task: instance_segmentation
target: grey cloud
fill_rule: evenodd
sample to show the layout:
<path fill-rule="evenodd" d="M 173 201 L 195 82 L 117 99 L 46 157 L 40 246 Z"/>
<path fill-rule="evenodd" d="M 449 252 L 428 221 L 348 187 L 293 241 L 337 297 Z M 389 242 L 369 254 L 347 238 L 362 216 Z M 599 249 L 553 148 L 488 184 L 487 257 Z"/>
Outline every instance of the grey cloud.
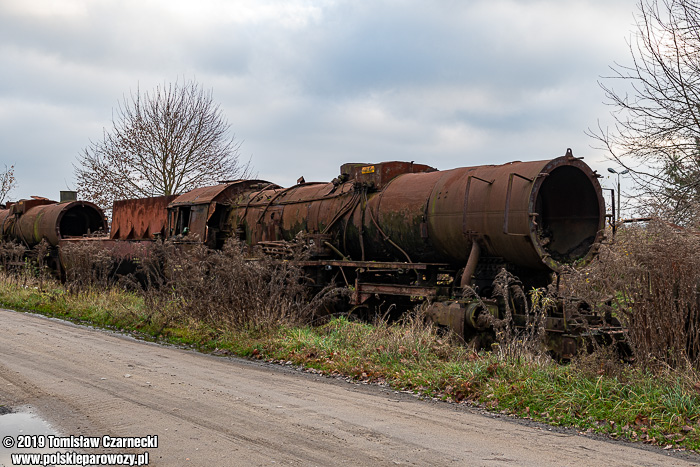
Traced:
<path fill-rule="evenodd" d="M 589 143 L 582 131 L 606 111 L 595 80 L 624 49 L 632 5 L 628 1 L 579 3 L 543 2 L 524 2 L 386 1 L 374 2 L 345 1 L 318 3 L 318 12 L 295 21 L 266 13 L 254 19 L 186 18 L 173 14 L 167 3 L 85 2 L 86 16 L 51 19 L 0 14 L 0 66 L 7 71 L 0 75 L 0 163 L 20 156 L 29 171 L 18 172 L 22 196 L 41 193 L 27 187 L 45 188 L 49 195 L 72 181 L 72 165 L 78 152 L 101 133 L 119 99 L 139 87 L 144 90 L 175 79 L 194 78 L 213 91 L 243 144 L 243 156 L 253 155 L 253 165 L 261 177 L 288 184 L 303 174 L 309 179 L 328 180 L 343 162 L 405 159 L 429 162 L 441 168 L 558 155 L 568 146 L 583 154 Z M 621 28 L 615 35 L 604 35 L 610 27 Z M 611 13 L 622 11 L 622 21 Z M 274 13 L 275 3 L 265 4 Z M 246 7 L 258 8 L 256 1 Z"/>
<path fill-rule="evenodd" d="M 408 85 L 424 85 L 437 86 L 458 83 L 467 86 L 477 83 L 503 87 L 517 85 L 518 89 L 546 87 L 596 62 L 596 56 L 588 53 L 589 45 L 576 38 L 562 37 L 554 31 L 549 35 L 518 26 L 507 18 L 495 23 L 483 18 L 481 2 L 466 2 L 457 6 L 451 4 L 449 8 L 433 9 L 423 2 L 403 2 L 400 8 L 394 2 L 384 2 L 369 9 L 343 4 L 327 12 L 323 23 L 300 33 L 295 39 L 302 44 L 303 55 L 297 59 L 301 67 L 297 72 L 308 94 L 332 97 L 352 95 L 384 89 L 393 89 Z M 542 17 L 533 27 L 547 29 L 548 24 L 562 19 Z"/>

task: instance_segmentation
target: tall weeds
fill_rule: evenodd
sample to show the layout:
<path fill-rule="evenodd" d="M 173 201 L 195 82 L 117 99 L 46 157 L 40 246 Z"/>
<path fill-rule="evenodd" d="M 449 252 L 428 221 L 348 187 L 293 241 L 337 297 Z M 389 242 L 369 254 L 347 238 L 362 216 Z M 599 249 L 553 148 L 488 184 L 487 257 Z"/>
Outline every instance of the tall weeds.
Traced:
<path fill-rule="evenodd" d="M 149 307 L 172 319 L 192 319 L 216 327 L 251 328 L 265 328 L 282 324 L 289 325 L 307 324 L 325 301 L 332 300 L 332 290 L 328 288 L 312 296 L 302 268 L 295 265 L 293 261 L 281 261 L 265 255 L 251 254 L 243 244 L 229 240 L 221 251 L 209 249 L 202 245 L 179 246 L 169 242 L 155 243 L 141 263 L 138 275 L 144 285 L 143 292 Z"/>
<path fill-rule="evenodd" d="M 15 242 L 10 242 L 0 241 L 0 265 L 3 271 L 10 273 L 16 273 L 24 268 L 24 259 L 27 249 L 25 246 Z"/>
<path fill-rule="evenodd" d="M 495 278 L 493 296 L 501 302 L 505 310 L 505 316 L 499 320 L 494 320 L 493 326 L 496 333 L 498 354 L 501 358 L 520 360 L 524 358 L 543 356 L 545 352 L 545 333 L 546 317 L 548 313 L 554 306 L 554 302 L 548 291 L 541 289 L 530 290 L 530 301 L 523 289 L 520 281 L 503 268 Z M 525 316 L 524 326 L 516 327 L 512 317 L 519 309 Z"/>
<path fill-rule="evenodd" d="M 570 272 L 564 280 L 570 294 L 581 296 L 603 313 L 609 313 L 618 318 L 626 329 L 628 341 L 637 359 L 642 363 L 649 365 L 661 363 L 676 368 L 691 366 L 700 370 L 700 236 L 659 221 L 654 221 L 644 226 L 627 226 L 619 230 L 614 245 L 604 247 L 600 254 L 600 260 L 583 270 Z"/>
<path fill-rule="evenodd" d="M 122 261 L 114 253 L 99 242 L 82 241 L 61 246 L 61 255 L 65 270 L 65 284 L 69 291 L 75 293 L 96 288 L 108 288 L 115 285 L 119 278 L 114 274 Z"/>
<path fill-rule="evenodd" d="M 133 258 L 139 269 L 132 276 L 116 280 L 113 273 L 122 263 L 96 241 L 65 246 L 62 255 L 67 265 L 66 278 L 69 290 L 73 292 L 93 288 L 124 287 L 139 291 L 147 302 L 146 310 L 166 326 L 170 323 L 198 322 L 216 329 L 269 329 L 281 325 L 298 325 L 313 322 L 318 310 L 335 296 L 333 288 L 326 288 L 320 293 L 312 292 L 303 270 L 294 260 L 305 259 L 301 247 L 293 253 L 290 261 L 255 253 L 236 241 L 230 241 L 218 252 L 199 245 L 177 245 L 171 242 L 154 242 L 140 258 Z M 618 319 L 626 329 L 627 339 L 638 361 L 646 365 L 659 364 L 674 368 L 691 366 L 700 371 L 700 236 L 660 222 L 652 222 L 644 226 L 630 226 L 620 229 L 614 244 L 602 247 L 599 260 L 582 270 L 569 272 L 563 276 L 561 296 L 578 296 L 594 307 L 599 314 L 609 314 Z M 530 295 L 527 299 L 516 279 L 503 271 L 495 281 L 495 297 L 504 303 L 505 316 L 494 320 L 498 353 L 507 359 L 542 354 L 545 317 L 554 305 L 552 295 L 543 290 L 527 291 Z M 17 270 L 27 275 L 26 249 L 20 245 L 0 241 L 0 265 L 6 270 Z M 514 327 L 512 317 L 515 308 L 526 309 L 524 326 Z M 37 251 L 34 274 L 49 252 L 40 247 Z"/>

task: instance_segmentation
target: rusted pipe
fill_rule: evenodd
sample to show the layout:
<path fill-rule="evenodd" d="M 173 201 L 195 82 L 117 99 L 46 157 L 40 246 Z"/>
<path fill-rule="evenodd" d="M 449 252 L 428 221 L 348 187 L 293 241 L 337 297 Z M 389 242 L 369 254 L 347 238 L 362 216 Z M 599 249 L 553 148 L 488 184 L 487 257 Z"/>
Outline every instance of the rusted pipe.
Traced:
<path fill-rule="evenodd" d="M 349 260 L 343 253 L 330 243 L 326 241 L 324 241 L 323 244 L 328 247 L 337 254 L 345 261 L 349 261 Z"/>
<path fill-rule="evenodd" d="M 464 288 L 470 285 L 473 276 L 476 270 L 477 265 L 480 257 L 481 249 L 477 241 L 472 241 L 472 245 L 469 257 L 465 268 L 460 281 L 460 286 Z"/>

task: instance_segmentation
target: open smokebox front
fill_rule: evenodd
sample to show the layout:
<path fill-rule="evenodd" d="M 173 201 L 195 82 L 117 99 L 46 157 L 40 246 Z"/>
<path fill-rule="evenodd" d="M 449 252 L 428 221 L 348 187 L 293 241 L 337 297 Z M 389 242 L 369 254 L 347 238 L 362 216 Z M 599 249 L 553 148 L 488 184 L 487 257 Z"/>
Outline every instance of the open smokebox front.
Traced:
<path fill-rule="evenodd" d="M 101 209 L 91 203 L 81 202 L 73 202 L 64 206 L 60 215 L 58 230 L 60 238 L 75 237 L 79 237 L 84 235 L 93 234 L 101 230 L 106 232 L 107 228 L 107 223 L 104 215 Z"/>
<path fill-rule="evenodd" d="M 561 165 L 548 172 L 537 192 L 535 201 L 536 223 L 535 236 L 541 250 L 558 264 L 572 264 L 580 261 L 589 262 L 594 255 L 593 247 L 602 237 L 602 230 L 605 210 L 595 176 L 574 165 Z"/>

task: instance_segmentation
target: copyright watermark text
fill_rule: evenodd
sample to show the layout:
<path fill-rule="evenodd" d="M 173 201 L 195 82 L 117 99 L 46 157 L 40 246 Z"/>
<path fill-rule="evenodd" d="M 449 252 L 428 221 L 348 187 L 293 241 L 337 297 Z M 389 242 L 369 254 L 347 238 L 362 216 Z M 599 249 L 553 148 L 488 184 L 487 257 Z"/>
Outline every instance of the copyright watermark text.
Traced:
<path fill-rule="evenodd" d="M 17 436 L 5 436 L 2 440 L 3 448 L 10 449 L 32 450 L 37 449 L 45 450 L 50 449 L 102 449 L 106 448 L 141 449 L 154 449 L 158 447 L 158 435 L 152 435 L 141 437 L 119 437 L 103 436 L 99 437 L 79 436 L 29 435 L 21 435 Z M 149 464 L 149 452 L 137 453 L 99 453 L 101 454 L 67 451 L 60 451 L 58 452 L 20 452 L 11 454 L 12 465 L 41 465 L 45 466 L 74 465 L 78 466 L 95 465 L 144 466 Z"/>

